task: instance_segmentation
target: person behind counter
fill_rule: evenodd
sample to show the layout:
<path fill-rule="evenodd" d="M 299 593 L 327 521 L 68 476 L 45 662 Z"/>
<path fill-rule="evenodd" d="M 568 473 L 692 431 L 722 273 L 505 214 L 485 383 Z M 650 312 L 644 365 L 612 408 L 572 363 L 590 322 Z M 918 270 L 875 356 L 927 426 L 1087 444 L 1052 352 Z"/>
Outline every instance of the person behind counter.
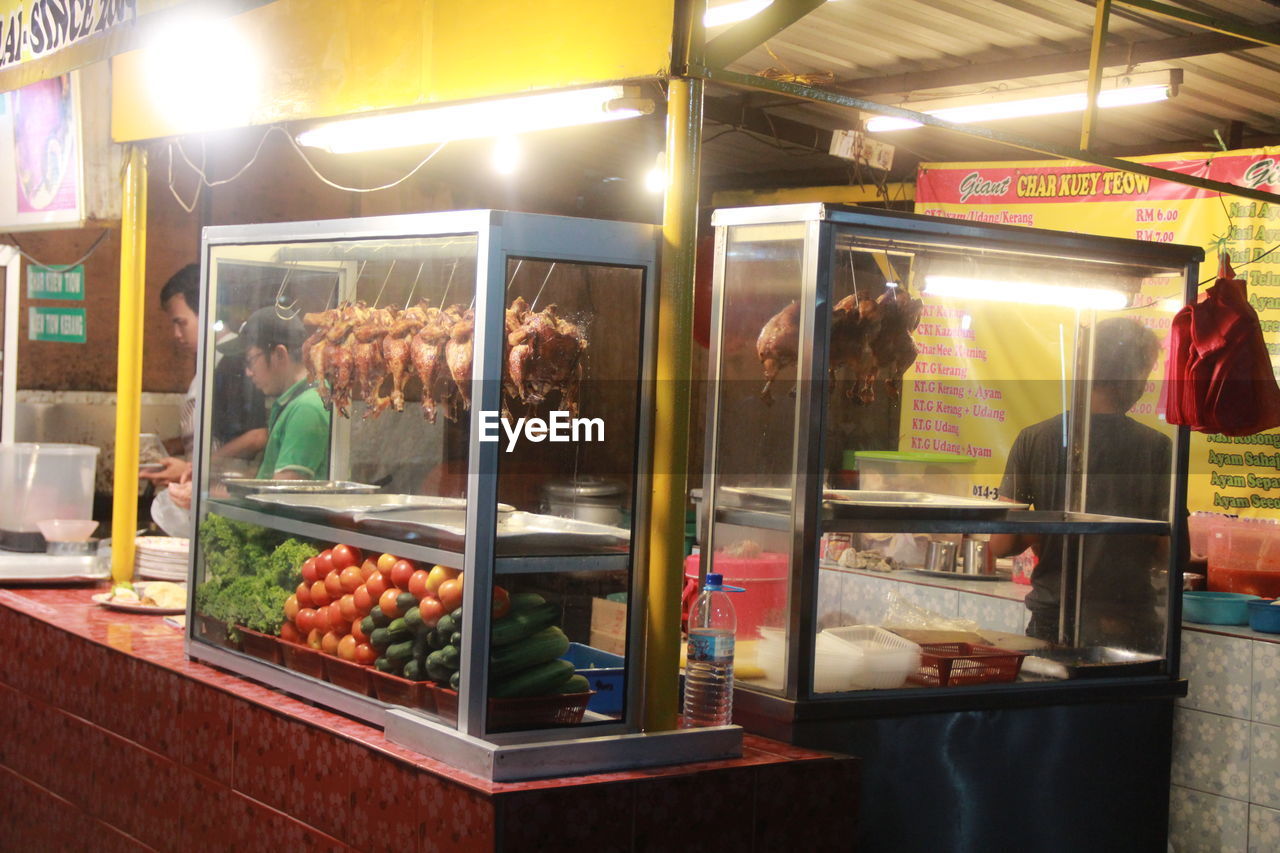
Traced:
<path fill-rule="evenodd" d="M 316 390 L 309 385 L 301 358 L 301 346 L 308 334 L 297 317 L 282 317 L 273 305 L 254 311 L 243 325 L 237 338 L 219 345 L 219 350 L 228 355 L 243 354 L 246 374 L 264 395 L 275 398 L 268 417 L 268 432 L 263 458 L 256 475 L 260 479 L 324 479 L 328 477 L 330 425 L 330 415 Z"/>
<path fill-rule="evenodd" d="M 1167 520 L 1171 485 L 1172 442 L 1169 437 L 1128 417 L 1127 412 L 1137 403 L 1161 349 L 1154 333 L 1131 318 L 1110 318 L 1097 323 L 1094 335 L 1094 366 L 1090 400 L 1089 451 L 1085 510 L 1095 514 Z M 1112 645 L 1158 653 L 1162 649 L 1163 627 L 1156 614 L 1152 572 L 1167 565 L 1167 539 L 1136 535 L 1084 536 L 1080 645 Z M 1037 510 L 1065 511 L 1067 472 L 1066 423 L 1069 411 L 1024 429 L 1016 439 L 1009 455 L 1000 490 L 1001 499 L 1030 504 Z M 1065 560 L 1076 560 L 1075 550 L 1065 551 L 1066 539 L 1060 535 L 999 534 L 992 537 L 993 550 L 1000 556 L 1020 553 L 1030 546 L 1038 558 L 1026 603 L 1031 615 L 1026 634 L 1055 643 L 1059 638 L 1062 568 Z"/>
<path fill-rule="evenodd" d="M 243 356 L 218 353 L 215 357 L 213 396 L 220 414 L 211 422 L 214 460 L 253 460 L 263 448 L 267 439 L 265 398 L 245 376 Z M 160 291 L 160 302 L 173 327 L 175 341 L 182 350 L 194 354 L 198 348 L 200 324 L 199 311 L 200 268 L 198 264 L 188 264 L 171 277 Z M 170 456 L 161 460 L 165 467 L 160 471 L 140 473 L 140 477 L 151 481 L 159 487 L 184 481 L 190 477 L 195 426 L 194 419 L 200 377 L 193 375 L 184 399 L 180 420 L 181 456 Z M 234 339 L 234 333 L 224 331 L 217 334 L 220 343 Z"/>

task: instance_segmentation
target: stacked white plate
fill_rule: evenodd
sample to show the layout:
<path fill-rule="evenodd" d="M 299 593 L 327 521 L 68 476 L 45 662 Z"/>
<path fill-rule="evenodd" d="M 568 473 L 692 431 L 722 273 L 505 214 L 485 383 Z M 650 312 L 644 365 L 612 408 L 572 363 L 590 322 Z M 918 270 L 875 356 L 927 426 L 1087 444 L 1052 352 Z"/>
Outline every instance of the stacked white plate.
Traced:
<path fill-rule="evenodd" d="M 141 578 L 172 581 L 185 581 L 187 576 L 190 540 L 185 538 L 165 537 L 137 537 L 135 541 L 136 551 L 136 573 Z"/>

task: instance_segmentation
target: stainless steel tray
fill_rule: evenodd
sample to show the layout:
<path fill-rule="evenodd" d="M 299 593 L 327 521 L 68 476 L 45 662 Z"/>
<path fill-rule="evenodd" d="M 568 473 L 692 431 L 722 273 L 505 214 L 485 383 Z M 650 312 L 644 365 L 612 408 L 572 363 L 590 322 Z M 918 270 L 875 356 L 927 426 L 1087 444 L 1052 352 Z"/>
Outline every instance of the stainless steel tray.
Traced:
<path fill-rule="evenodd" d="M 900 518 L 918 516 L 933 519 L 985 519 L 1005 517 L 1011 510 L 1026 510 L 1029 504 L 919 492 L 899 491 L 845 490 L 828 489 L 823 491 L 823 503 L 832 518 Z M 790 505 L 791 490 L 783 488 L 755 488 L 725 487 L 720 490 L 727 504 L 745 509 L 776 511 Z"/>
<path fill-rule="evenodd" d="M 1094 646 L 1079 648 L 1038 650 L 1024 659 L 1022 670 L 1051 678 L 1065 679 L 1144 675 L 1159 673 L 1163 657 L 1114 647 Z"/>
<path fill-rule="evenodd" d="M 268 479 L 253 479 L 229 477 L 224 480 L 224 484 L 231 495 L 239 497 L 246 497 L 253 494 L 268 493 L 321 494 L 371 494 L 378 491 L 378 486 L 347 481 L 282 480 Z"/>
<path fill-rule="evenodd" d="M 553 516 L 513 511 L 500 513 L 496 531 L 496 546 L 499 556 L 552 555 L 625 551 L 629 546 L 630 530 Z M 355 514 L 353 520 L 362 531 L 408 541 L 435 545 L 457 551 L 463 547 L 466 530 L 465 509 L 408 509 L 389 512 L 363 512 Z"/>
<path fill-rule="evenodd" d="M 907 571 L 916 574 L 937 578 L 942 578 L 950 580 L 987 582 L 1010 581 L 1010 575 L 997 573 L 985 574 L 968 574 L 961 572 L 951 572 L 927 570 L 922 568 L 908 568 Z"/>

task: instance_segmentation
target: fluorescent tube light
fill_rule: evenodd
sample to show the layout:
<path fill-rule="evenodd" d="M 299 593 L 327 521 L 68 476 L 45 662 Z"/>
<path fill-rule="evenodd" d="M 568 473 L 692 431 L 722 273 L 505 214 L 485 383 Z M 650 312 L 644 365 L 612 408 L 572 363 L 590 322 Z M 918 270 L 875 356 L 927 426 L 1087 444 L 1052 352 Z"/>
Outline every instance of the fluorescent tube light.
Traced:
<path fill-rule="evenodd" d="M 925 294 L 932 296 L 1054 306 L 1083 309 L 1116 310 L 1126 307 L 1128 303 L 1128 294 L 1115 289 L 1065 286 L 1039 283 L 936 275 L 925 276 Z"/>
<path fill-rule="evenodd" d="M 773 0 L 738 0 L 708 8 L 704 14 L 703 20 L 704 26 L 708 29 L 744 20 L 754 16 L 772 4 Z"/>
<path fill-rule="evenodd" d="M 501 136 L 495 142 L 491 156 L 492 166 L 497 173 L 503 175 L 510 175 L 515 173 L 521 161 L 521 149 L 518 139 L 512 136 Z"/>
<path fill-rule="evenodd" d="M 630 96 L 622 85 L 586 89 L 560 91 L 375 115 L 330 122 L 303 132 L 296 137 L 299 144 L 336 153 L 345 153 L 396 148 L 464 139 L 504 136 L 525 132 L 613 121 L 652 113 L 653 102 Z"/>
<path fill-rule="evenodd" d="M 1034 87 L 1017 90 L 1006 90 L 986 95 L 976 102 L 971 99 L 954 99 L 955 106 L 945 106 L 946 101 L 904 105 L 940 119 L 959 124 L 979 123 L 1009 119 L 1085 111 L 1087 104 L 1087 94 L 1082 91 L 1063 91 L 1064 86 Z M 1158 102 L 1172 97 L 1178 83 L 1168 71 L 1110 79 L 1098 95 L 1098 108 L 1108 108 Z M 867 120 L 867 131 L 882 132 L 920 127 L 918 122 L 890 116 L 873 116 Z M 1069 88 L 1078 88 L 1084 84 L 1069 84 Z"/>

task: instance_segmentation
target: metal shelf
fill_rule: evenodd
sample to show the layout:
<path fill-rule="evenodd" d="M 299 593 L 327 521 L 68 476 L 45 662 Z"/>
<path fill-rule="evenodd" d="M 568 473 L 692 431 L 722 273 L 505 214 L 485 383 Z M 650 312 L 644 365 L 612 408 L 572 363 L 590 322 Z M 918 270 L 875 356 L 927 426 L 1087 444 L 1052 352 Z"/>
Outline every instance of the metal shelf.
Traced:
<path fill-rule="evenodd" d="M 859 518 L 833 518 L 825 514 L 820 522 L 823 532 L 868 532 L 885 533 L 908 532 L 943 533 L 1036 533 L 1059 534 L 1135 534 L 1167 536 L 1170 530 L 1169 522 L 1082 513 L 1039 511 L 1010 511 L 1007 515 L 997 518 L 976 518 L 968 519 L 891 516 Z M 790 514 L 724 507 L 716 512 L 717 522 L 734 525 L 785 531 L 792 529 Z"/>
<path fill-rule="evenodd" d="M 399 556 L 423 562 L 460 566 L 462 552 L 362 532 L 356 529 L 304 521 L 251 509 L 232 501 L 209 499 L 209 511 L 232 520 L 257 525 L 324 542 L 343 542 L 368 551 L 393 553 Z M 606 554 L 501 556 L 495 558 L 495 575 L 569 572 L 625 571 L 630 567 L 631 557 L 629 553 L 610 553 Z"/>

